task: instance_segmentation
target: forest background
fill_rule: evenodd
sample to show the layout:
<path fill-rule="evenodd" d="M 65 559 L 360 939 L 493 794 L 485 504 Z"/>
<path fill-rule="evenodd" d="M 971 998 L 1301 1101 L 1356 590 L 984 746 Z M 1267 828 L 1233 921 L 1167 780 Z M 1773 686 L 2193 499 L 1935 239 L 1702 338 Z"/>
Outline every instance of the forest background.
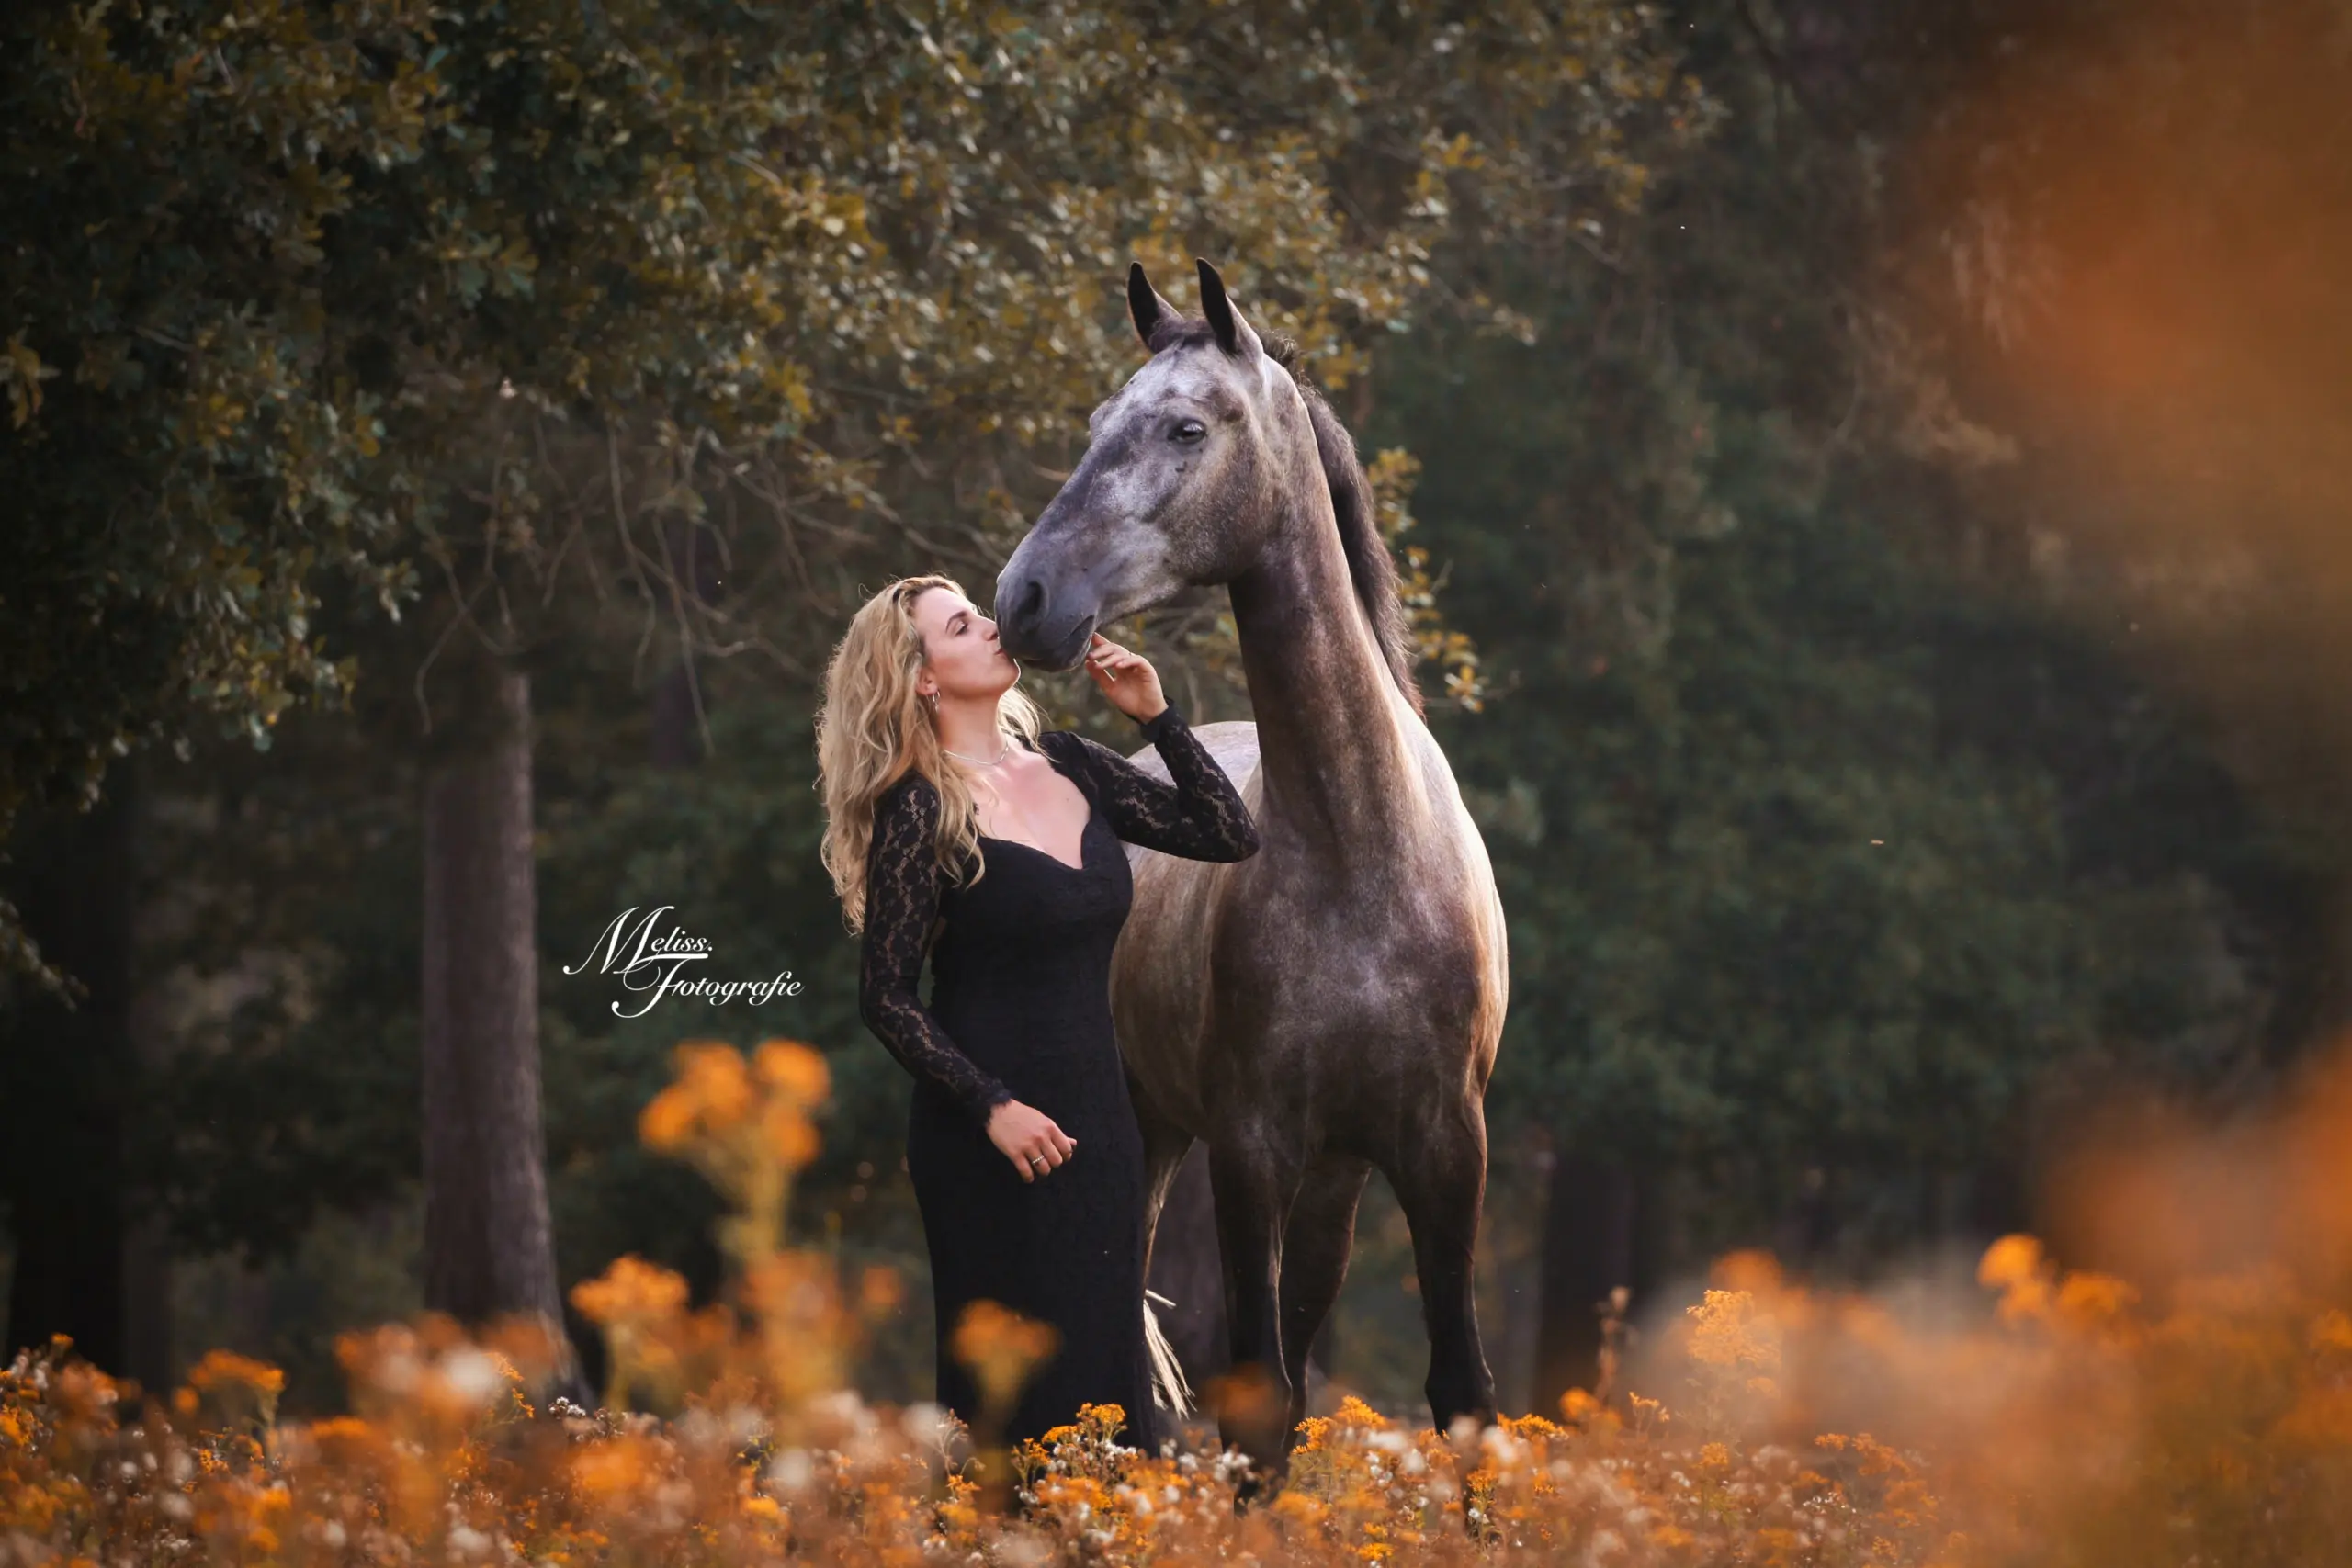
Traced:
<path fill-rule="evenodd" d="M 956 570 L 977 600 L 1136 355 L 1119 302 L 1130 255 L 1169 284 L 1210 255 L 1259 321 L 1295 335 L 1371 461 L 1421 629 L 1433 721 L 1494 852 L 1511 930 L 1512 1009 L 1488 1109 L 1495 1150 L 1480 1292 L 1506 1405 L 1539 1409 L 1591 1375 L 1597 1303 L 1616 1284 L 1661 1312 L 1726 1247 L 1760 1245 L 1824 1280 L 1966 1267 L 1993 1235 L 2033 1227 L 2070 1263 L 2114 1263 L 2052 1201 L 2055 1172 L 2151 1094 L 2223 1118 L 2258 1108 L 2346 1020 L 2352 945 L 2346 410 L 2350 13 L 2338 4 L 1871 4 L 823 6 L 234 4 L 20 8 L 0 26 L 5 202 L 0 668 L 6 674 L 0 1180 L 11 1346 L 57 1332 L 157 1388 L 216 1344 L 286 1365 L 290 1409 L 335 1405 L 334 1330 L 415 1311 L 540 1307 L 631 1251 L 717 1287 L 716 1197 L 633 1135 L 682 1039 L 804 1038 L 831 1056 L 836 1100 L 797 1201 L 801 1233 L 909 1280 L 858 1381 L 878 1399 L 929 1392 L 921 1232 L 897 1155 L 908 1084 L 855 1018 L 855 953 L 819 865 L 810 719 L 824 650 L 863 592 L 902 571 Z M 1323 1366 L 1381 1406 L 1411 1409 L 1424 1363 L 1402 1222 L 1376 1183 Z M 662 907 L 714 947 L 713 975 L 804 983 L 763 1006 L 639 1001 L 578 966 L 616 916 Z M 1247 716 L 1219 592 L 1121 626 L 1196 720 Z M 1160 1275 L 1196 1367 L 1212 1341 L 1196 1230 L 1177 1218 Z M 1030 679 L 1056 717 L 1131 750 L 1114 717 L 1069 682 Z"/>

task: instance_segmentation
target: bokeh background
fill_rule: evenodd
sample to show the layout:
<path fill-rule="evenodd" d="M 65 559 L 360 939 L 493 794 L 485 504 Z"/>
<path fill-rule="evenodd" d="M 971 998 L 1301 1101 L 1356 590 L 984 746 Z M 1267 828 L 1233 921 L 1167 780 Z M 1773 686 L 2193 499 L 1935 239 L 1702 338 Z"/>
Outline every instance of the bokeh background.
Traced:
<path fill-rule="evenodd" d="M 985 604 L 1000 563 L 1083 443 L 1085 412 L 1138 362 L 1120 291 L 1132 255 L 1188 307 L 1191 256 L 1211 256 L 1259 326 L 1290 333 L 1358 437 L 1414 602 L 1432 720 L 1488 840 L 1511 930 L 1512 1007 L 1487 1110 L 1494 1145 L 1479 1306 L 1506 1406 L 1542 1409 L 1592 1375 L 1599 1300 L 1627 1286 L 1637 1321 L 1675 1308 L 1718 1254 L 1755 1246 L 1826 1284 L 1966 1274 L 1990 1238 L 2032 1228 L 2071 1266 L 2128 1262 L 2052 1182 L 2129 1106 L 2204 1127 L 2257 1115 L 2352 1013 L 2352 632 L 2351 11 L 2332 0 L 1743 0 L 1679 4 L 731 6 L 523 0 L 482 8 L 220 0 L 205 6 L 16 7 L 0 26 L 0 386 L 5 994 L 0 996 L 0 1256 L 10 1347 L 56 1333 L 157 1388 L 217 1345 L 286 1366 L 289 1410 L 335 1408 L 337 1329 L 475 1300 L 488 1251 L 539 1258 L 538 1301 L 634 1252 L 717 1289 L 716 1196 L 634 1135 L 680 1040 L 808 1040 L 833 1063 L 823 1155 L 796 1191 L 798 1235 L 910 1281 L 858 1375 L 871 1398 L 926 1396 L 932 1345 L 920 1226 L 899 1160 L 908 1082 L 855 1017 L 855 953 L 820 864 L 811 718 L 823 657 L 854 604 L 895 574 L 944 569 Z M 1385 1410 L 1415 1409 L 1426 1361 L 1402 1217 L 1375 1179 L 1321 1371 Z M 660 907 L 714 948 L 713 976 L 803 982 L 765 1006 L 637 1001 L 578 965 L 616 915 Z M 1195 720 L 1248 716 L 1220 590 L 1108 629 L 1148 655 Z M 486 1192 L 501 1162 L 544 1173 L 542 1200 L 481 1200 L 489 1233 L 428 1218 L 430 1196 Z M 1076 683 L 1026 678 L 1055 717 L 1127 750 L 1132 728 Z M 1180 1304 L 1196 1369 L 1212 1337 L 1197 1292 Z M 1202 1277 L 1180 1236 L 1162 1281 Z"/>

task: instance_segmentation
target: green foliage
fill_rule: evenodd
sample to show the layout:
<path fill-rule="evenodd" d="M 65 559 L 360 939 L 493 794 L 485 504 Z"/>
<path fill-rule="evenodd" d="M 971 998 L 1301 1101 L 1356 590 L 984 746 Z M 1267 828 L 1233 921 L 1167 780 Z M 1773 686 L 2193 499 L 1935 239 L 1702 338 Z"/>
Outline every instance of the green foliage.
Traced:
<path fill-rule="evenodd" d="M 895 538 L 947 560 L 985 561 L 1134 354 L 1116 324 L 1117 277 L 1131 253 L 1171 269 L 1187 247 L 1219 254 L 1262 323 L 1300 336 L 1332 385 L 1360 371 L 1372 333 L 1408 324 L 1458 206 L 1486 230 L 1538 233 L 1630 207 L 1645 180 L 1645 145 L 1699 128 L 1705 104 L 1674 72 L 1656 15 L 1606 4 L 1504 6 L 1470 24 L 1417 13 L 1212 6 L 1175 19 L 1145 6 L 778 6 L 525 0 L 492 6 L 225 0 L 17 13 L 0 34 L 0 106 L 13 134 L 0 199 L 23 220 L 0 253 L 0 310 L 13 421 L 0 477 L 26 522 L 0 545 L 12 727 L 0 758 L 0 824 L 39 795 L 95 796 L 108 760 L 209 715 L 260 744 L 290 704 L 347 700 L 356 669 L 320 637 L 322 598 L 349 593 L 393 616 L 431 581 L 502 649 L 529 647 L 612 598 L 692 649 L 763 648 L 805 669 L 814 616 Z M 681 521 L 716 530 L 724 603 L 678 590 L 670 548 L 636 530 Z M 10 953 L 33 961 L 4 908 Z"/>
<path fill-rule="evenodd" d="M 321 1204 L 360 1209 L 411 1179 L 416 1145 L 413 765 L 394 705 L 451 620 L 535 669 L 548 1139 L 565 1279 L 633 1250 L 711 1281 L 710 1196 L 690 1173 L 636 1151 L 633 1121 L 680 1036 L 800 1035 L 832 1051 L 838 1096 L 803 1218 L 850 1251 L 920 1256 L 896 1160 L 906 1084 L 854 1019 L 854 953 L 820 868 L 807 721 L 817 660 L 863 583 L 915 565 L 961 570 L 978 590 L 1136 355 L 1118 288 L 1131 254 L 1170 277 L 1210 254 L 1261 324 L 1295 335 L 1365 441 L 1428 656 L 1486 716 L 1440 721 L 1495 854 L 1513 936 L 1512 1013 L 1492 1106 L 1595 1149 L 1699 1171 L 1726 1231 L 1751 1235 L 1808 1169 L 1962 1169 L 2017 1159 L 2022 1113 L 2054 1074 L 2115 1062 L 2207 1081 L 2240 1067 L 2272 1001 L 2283 859 L 2208 752 L 2132 668 L 1974 560 L 2021 502 L 1959 481 L 2007 452 L 1871 299 L 1884 168 L 1740 7 L 1546 6 L 1015 6 L 297 5 L 232 0 L 0 20 L 0 99 L 16 140 L 0 196 L 23 222 L 0 247 L 0 374 L 12 411 L 0 470 L 23 521 L 0 538 L 1 821 L 36 795 L 94 793 L 110 758 L 211 715 L 230 736 L 282 741 L 269 766 L 207 743 L 194 812 L 159 829 L 184 908 L 166 959 L 200 981 L 251 968 L 276 980 L 202 1027 L 154 1089 L 149 1171 L 188 1242 L 284 1253 Z M 616 1021 L 613 987 L 560 975 L 614 916 L 666 903 L 741 977 L 793 969 L 808 988 L 789 1002 Z M 703 681 L 715 749 L 692 773 L 652 769 L 628 660 L 755 651 Z M 1213 604 L 1171 613 L 1152 646 L 1228 671 Z M 1909 128 L 1921 102 L 1852 112 Z M 363 726 L 294 712 L 350 700 Z M 719 561 L 707 594 L 677 560 Z M 1679 73 L 1684 26 L 1705 94 Z"/>
<path fill-rule="evenodd" d="M 1512 937 L 1512 1007 L 1491 1104 L 1501 1126 L 1535 1122 L 1580 1153 L 1684 1173 L 1705 1211 L 1703 1247 L 1768 1238 L 1815 1169 L 1884 1183 L 1925 1172 L 2015 1171 L 2029 1156 L 2031 1111 L 2069 1080 L 2118 1068 L 2209 1086 L 2246 1069 L 2278 1005 L 2279 890 L 2295 876 L 2257 812 L 2142 674 L 2005 579 L 1970 568 L 1965 541 L 1992 526 L 1953 481 L 1983 451 L 1917 367 L 1889 366 L 1860 294 L 1871 203 L 1868 158 L 1790 111 L 1719 29 L 1693 48 L 1731 121 L 1603 256 L 1541 269 L 1495 260 L 1487 286 L 1529 312 L 1538 341 L 1428 334 L 1383 359 L 1375 437 L 1408 439 L 1422 460 L 1415 539 L 1447 570 L 1448 618 L 1477 635 L 1495 718 L 1441 725 L 1496 859 Z"/>

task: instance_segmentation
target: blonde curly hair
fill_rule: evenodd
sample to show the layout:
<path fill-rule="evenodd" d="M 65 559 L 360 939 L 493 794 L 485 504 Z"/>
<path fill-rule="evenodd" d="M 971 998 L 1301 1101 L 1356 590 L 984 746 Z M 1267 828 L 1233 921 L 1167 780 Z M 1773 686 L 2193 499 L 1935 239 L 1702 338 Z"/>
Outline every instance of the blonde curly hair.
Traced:
<path fill-rule="evenodd" d="M 943 802 L 935 851 L 942 869 L 960 885 L 966 865 L 978 865 L 973 882 L 985 873 L 973 795 L 962 773 L 945 759 L 932 710 L 917 694 L 916 684 L 926 653 L 913 617 L 914 600 L 934 586 L 963 593 L 960 583 L 941 574 L 898 578 L 861 605 L 829 660 L 816 729 L 821 796 L 828 824 L 820 855 L 835 886 L 850 931 L 863 931 L 866 899 L 866 863 L 879 796 L 909 772 L 920 773 L 934 785 Z M 1035 743 L 1044 727 L 1044 715 L 1033 701 L 1014 687 L 998 699 L 998 728 L 1009 739 Z"/>

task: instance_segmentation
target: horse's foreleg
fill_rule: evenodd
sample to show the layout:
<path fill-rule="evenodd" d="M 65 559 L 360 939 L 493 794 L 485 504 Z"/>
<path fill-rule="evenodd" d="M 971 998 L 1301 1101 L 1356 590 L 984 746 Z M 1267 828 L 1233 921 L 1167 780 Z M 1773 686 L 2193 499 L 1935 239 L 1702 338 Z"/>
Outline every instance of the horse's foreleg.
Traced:
<path fill-rule="evenodd" d="M 1292 1373 L 1284 1359 L 1281 1333 L 1281 1280 L 1283 1231 L 1300 1173 L 1275 1156 L 1271 1137 L 1246 1135 L 1211 1145 L 1211 1180 L 1222 1260 L 1232 1367 L 1216 1383 L 1214 1400 L 1221 1439 L 1238 1444 L 1259 1471 L 1255 1479 L 1237 1490 L 1245 1501 L 1263 1483 L 1278 1481 L 1290 1445 L 1286 1418 L 1292 1401 Z"/>
<path fill-rule="evenodd" d="M 1474 1258 L 1486 1178 L 1487 1146 L 1482 1107 L 1474 1102 L 1432 1105 L 1416 1128 L 1396 1170 L 1387 1170 L 1410 1227 L 1430 1357 L 1426 1390 L 1437 1430 L 1444 1432 L 1457 1416 L 1469 1414 L 1484 1425 L 1496 1419 L 1493 1381 L 1479 1339 L 1474 1292 Z"/>
<path fill-rule="evenodd" d="M 1326 1155 L 1307 1169 L 1284 1232 L 1280 1297 L 1283 1354 L 1294 1382 L 1285 1428 L 1293 1433 L 1306 1415 L 1308 1350 L 1338 1298 L 1346 1275 L 1357 1209 L 1370 1169 L 1369 1162 L 1350 1156 Z"/>

